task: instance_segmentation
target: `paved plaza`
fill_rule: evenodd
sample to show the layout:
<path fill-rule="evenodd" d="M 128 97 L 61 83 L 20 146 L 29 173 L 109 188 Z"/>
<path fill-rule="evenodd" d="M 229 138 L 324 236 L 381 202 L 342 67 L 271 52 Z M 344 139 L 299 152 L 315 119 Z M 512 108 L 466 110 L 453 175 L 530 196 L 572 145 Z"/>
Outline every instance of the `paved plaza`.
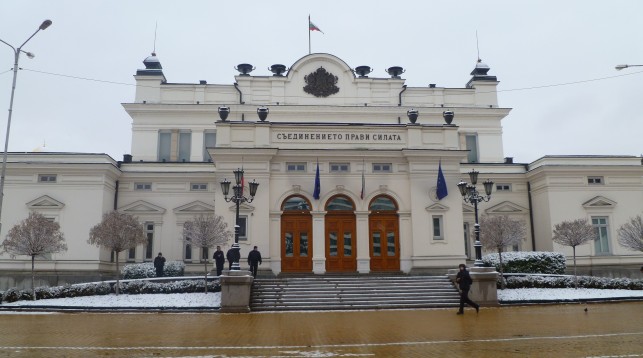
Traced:
<path fill-rule="evenodd" d="M 264 313 L 236 314 L 206 313 L 74 313 L 14 314 L 0 313 L 0 357 L 643 357 L 643 302 L 623 302 L 617 303 L 518 306 L 481 309 L 479 315 L 469 308 L 463 316 L 457 316 L 454 309 Z"/>

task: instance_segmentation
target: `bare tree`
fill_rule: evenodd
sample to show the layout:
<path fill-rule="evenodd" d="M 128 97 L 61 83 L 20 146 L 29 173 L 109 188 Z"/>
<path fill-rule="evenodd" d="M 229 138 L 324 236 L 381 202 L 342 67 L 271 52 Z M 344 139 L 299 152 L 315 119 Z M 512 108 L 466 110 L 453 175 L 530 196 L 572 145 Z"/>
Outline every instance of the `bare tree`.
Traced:
<path fill-rule="evenodd" d="M 145 234 L 143 224 L 139 222 L 136 218 L 130 215 L 116 211 L 114 211 L 104 214 L 102 221 L 91 229 L 87 243 L 111 250 L 115 253 L 116 259 L 116 279 L 115 294 L 119 294 L 120 279 L 119 260 L 119 253 L 125 250 L 133 248 L 138 245 L 147 243 L 147 238 Z"/>
<path fill-rule="evenodd" d="M 553 232 L 553 241 L 561 245 L 567 246 L 571 246 L 573 250 L 574 275 L 575 279 L 575 289 L 578 285 L 578 282 L 576 268 L 576 253 L 575 255 L 576 246 L 583 245 L 597 237 L 597 230 L 585 219 L 579 219 L 571 221 L 564 221 L 555 225 Z"/>
<path fill-rule="evenodd" d="M 619 244 L 629 250 L 636 251 L 643 251 L 643 219 L 639 214 L 635 217 L 630 219 L 630 221 L 621 226 L 618 230 L 618 240 Z"/>
<path fill-rule="evenodd" d="M 39 213 L 31 212 L 27 218 L 11 228 L 6 238 L 2 243 L 3 251 L 9 253 L 12 258 L 18 255 L 24 255 L 31 256 L 31 283 L 33 296 L 33 300 L 36 300 L 35 288 L 34 284 L 35 278 L 35 257 L 56 253 L 67 250 L 63 233 L 59 231 L 61 226 L 57 223 L 49 220 Z"/>
<path fill-rule="evenodd" d="M 482 216 L 480 223 L 481 229 L 480 241 L 484 248 L 488 250 L 494 250 L 498 252 L 500 264 L 501 289 L 505 289 L 505 285 L 503 268 L 502 253 L 505 247 L 519 244 L 524 239 L 526 228 L 524 221 L 514 220 L 505 215 L 501 216 Z"/>
<path fill-rule="evenodd" d="M 222 216 L 216 215 L 209 215 L 205 216 L 201 215 L 190 221 L 185 221 L 183 228 L 183 235 L 181 239 L 184 243 L 192 245 L 201 248 L 203 252 L 218 245 L 224 244 L 232 237 L 232 233 L 227 229 L 227 225 Z M 205 292 L 207 295 L 207 277 L 208 271 L 207 267 L 208 257 L 204 257 L 205 281 Z"/>

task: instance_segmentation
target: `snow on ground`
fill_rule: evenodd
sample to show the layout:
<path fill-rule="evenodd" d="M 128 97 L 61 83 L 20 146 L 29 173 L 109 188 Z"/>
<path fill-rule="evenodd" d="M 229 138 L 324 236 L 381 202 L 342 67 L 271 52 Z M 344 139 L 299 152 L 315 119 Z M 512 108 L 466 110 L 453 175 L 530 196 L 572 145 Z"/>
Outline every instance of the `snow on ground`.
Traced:
<path fill-rule="evenodd" d="M 218 292 L 211 292 L 209 293 L 161 294 L 140 294 L 132 295 L 124 294 L 116 295 L 112 294 L 108 295 L 80 297 L 72 298 L 46 299 L 34 301 L 19 301 L 11 303 L 2 303 L 1 307 L 48 306 L 83 307 L 99 307 L 103 308 L 118 307 L 141 307 L 146 308 L 159 307 L 210 307 L 208 308 L 220 307 L 221 294 Z"/>
<path fill-rule="evenodd" d="M 498 299 L 501 301 L 556 301 L 582 299 L 604 299 L 613 298 L 636 297 L 643 299 L 643 290 L 605 289 L 589 289 L 581 288 L 577 289 L 569 288 L 545 289 L 539 288 L 523 288 L 521 289 L 512 289 L 498 290 Z"/>

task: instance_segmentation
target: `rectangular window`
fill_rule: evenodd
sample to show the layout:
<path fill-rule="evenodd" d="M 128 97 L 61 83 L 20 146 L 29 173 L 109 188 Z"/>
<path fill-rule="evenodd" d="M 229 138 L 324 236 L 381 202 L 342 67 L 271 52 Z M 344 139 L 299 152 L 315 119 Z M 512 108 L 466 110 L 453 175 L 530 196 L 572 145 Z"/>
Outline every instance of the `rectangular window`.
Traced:
<path fill-rule="evenodd" d="M 293 257 L 294 255 L 294 246 L 293 233 L 291 232 L 286 232 L 284 237 L 285 245 L 285 256 L 288 257 Z"/>
<path fill-rule="evenodd" d="M 444 239 L 442 226 L 442 216 L 440 215 L 435 215 L 432 217 L 433 229 L 433 240 L 442 240 Z"/>
<path fill-rule="evenodd" d="M 190 162 L 191 146 L 191 132 L 180 131 L 179 133 L 178 154 L 178 162 Z"/>
<path fill-rule="evenodd" d="M 348 172 L 350 171 L 350 167 L 349 163 L 330 163 L 330 172 L 338 173 L 341 172 Z"/>
<path fill-rule="evenodd" d="M 206 248 L 202 248 L 201 253 L 201 261 L 207 261 L 209 257 L 209 250 L 206 246 Z"/>
<path fill-rule="evenodd" d="M 591 176 L 587 178 L 588 184 L 593 185 L 601 185 L 604 183 L 603 178 L 604 177 L 598 176 Z"/>
<path fill-rule="evenodd" d="M 132 248 L 128 250 L 128 256 L 127 260 L 130 261 L 135 261 L 136 257 L 136 248 Z"/>
<path fill-rule="evenodd" d="M 204 146 L 203 161 L 207 162 L 211 162 L 212 160 L 209 153 L 208 152 L 207 148 L 214 148 L 216 145 L 216 132 L 205 131 L 204 136 Z"/>
<path fill-rule="evenodd" d="M 469 223 L 465 223 L 467 222 L 463 223 L 464 237 L 464 241 L 465 255 L 469 258 L 471 258 L 469 251 L 469 235 L 470 237 Z"/>
<path fill-rule="evenodd" d="M 38 182 L 45 183 L 55 183 L 57 180 L 57 175 L 53 174 L 39 174 L 38 178 Z"/>
<path fill-rule="evenodd" d="M 511 191 L 512 187 L 511 184 L 496 184 L 496 191 Z"/>
<path fill-rule="evenodd" d="M 147 191 L 151 191 L 152 189 L 152 183 L 135 183 L 134 186 L 135 190 Z"/>
<path fill-rule="evenodd" d="M 189 244 L 190 239 L 188 237 L 187 241 L 189 242 L 185 243 L 184 250 L 184 261 L 191 261 L 192 259 L 192 247 L 190 243 Z"/>
<path fill-rule="evenodd" d="M 172 134 L 168 131 L 159 132 L 158 147 L 158 161 L 162 162 L 166 162 L 171 160 L 171 140 Z"/>
<path fill-rule="evenodd" d="M 392 171 L 392 164 L 390 163 L 373 163 L 372 165 L 372 169 L 373 173 L 391 173 Z"/>
<path fill-rule="evenodd" d="M 191 183 L 190 186 L 190 190 L 193 191 L 207 191 L 208 187 L 207 183 Z"/>
<path fill-rule="evenodd" d="M 469 151 L 467 159 L 468 163 L 479 163 L 478 150 L 477 135 L 473 134 L 471 135 L 466 135 L 465 137 L 466 149 L 467 150 Z"/>
<path fill-rule="evenodd" d="M 300 257 L 307 257 L 308 255 L 308 233 L 306 232 L 300 232 Z"/>
<path fill-rule="evenodd" d="M 297 162 L 299 163 L 286 163 L 286 171 L 289 172 L 306 172 L 306 163 L 301 163 Z"/>
<path fill-rule="evenodd" d="M 240 241 L 244 241 L 248 240 L 247 235 L 247 221 L 248 217 L 244 215 L 240 215 L 239 218 L 239 239 Z"/>
<path fill-rule="evenodd" d="M 610 254 L 609 241 L 609 232 L 608 217 L 592 217 L 592 225 L 596 228 L 597 234 L 595 241 L 595 248 L 596 254 Z"/>
<path fill-rule="evenodd" d="M 154 224 L 152 223 L 146 223 L 145 226 L 145 231 L 147 239 L 145 254 L 145 259 L 150 261 L 153 257 L 153 250 L 154 228 Z"/>

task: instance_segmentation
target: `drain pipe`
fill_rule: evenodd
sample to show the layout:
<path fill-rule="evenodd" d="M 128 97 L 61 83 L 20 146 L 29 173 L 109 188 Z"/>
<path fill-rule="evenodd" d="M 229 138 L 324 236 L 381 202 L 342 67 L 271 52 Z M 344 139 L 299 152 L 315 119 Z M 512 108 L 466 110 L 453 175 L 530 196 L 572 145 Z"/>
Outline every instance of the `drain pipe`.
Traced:
<path fill-rule="evenodd" d="M 117 210 L 118 204 L 118 198 L 119 184 L 119 180 L 116 180 L 115 182 L 115 186 L 114 201 L 113 210 Z"/>
<path fill-rule="evenodd" d="M 245 102 L 243 100 L 243 95 L 241 91 L 238 86 L 238 84 L 236 81 L 234 84 L 235 89 L 238 91 L 240 97 L 239 98 L 239 103 L 241 104 L 245 104 Z"/>
<path fill-rule="evenodd" d="M 535 236 L 534 223 L 533 212 L 532 199 L 531 186 L 529 181 L 527 181 L 528 199 L 529 214 L 530 226 L 532 246 L 532 251 L 536 251 L 536 245 Z"/>
<path fill-rule="evenodd" d="M 402 92 L 401 90 L 398 96 L 399 97 L 399 101 L 398 106 L 401 106 L 402 104 L 402 93 L 406 91 L 407 89 L 407 85 L 403 85 L 402 88 L 403 86 Z"/>

